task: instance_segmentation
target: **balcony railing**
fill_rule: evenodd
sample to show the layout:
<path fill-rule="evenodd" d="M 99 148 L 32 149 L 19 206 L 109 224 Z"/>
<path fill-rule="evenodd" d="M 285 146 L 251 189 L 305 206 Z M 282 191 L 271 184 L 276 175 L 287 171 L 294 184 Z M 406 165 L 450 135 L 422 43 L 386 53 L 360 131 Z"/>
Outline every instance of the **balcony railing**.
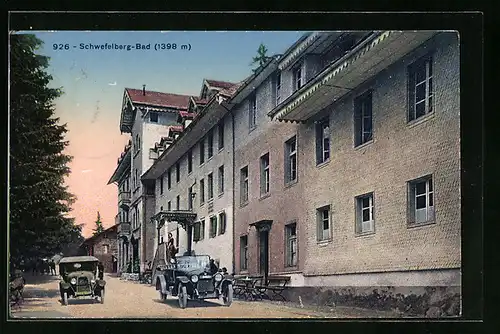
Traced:
<path fill-rule="evenodd" d="M 130 191 L 121 191 L 120 193 L 119 191 L 118 200 L 119 206 L 125 205 L 129 205 L 130 204 L 130 200 L 131 194 L 130 196 Z"/>
<path fill-rule="evenodd" d="M 130 233 L 131 225 L 129 222 L 122 222 L 118 225 L 117 230 L 118 234 L 128 234 Z"/>

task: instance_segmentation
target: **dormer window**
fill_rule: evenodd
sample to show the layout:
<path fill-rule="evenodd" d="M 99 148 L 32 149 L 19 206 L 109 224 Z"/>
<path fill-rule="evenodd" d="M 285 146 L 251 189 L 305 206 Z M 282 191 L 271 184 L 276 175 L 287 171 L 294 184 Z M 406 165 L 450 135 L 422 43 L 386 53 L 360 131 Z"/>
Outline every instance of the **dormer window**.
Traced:
<path fill-rule="evenodd" d="M 154 112 L 150 112 L 149 114 L 150 118 L 150 122 L 154 123 L 158 123 L 158 113 Z"/>
<path fill-rule="evenodd" d="M 294 91 L 296 91 L 300 89 L 303 85 L 302 62 L 298 66 L 293 69 L 293 87 Z"/>

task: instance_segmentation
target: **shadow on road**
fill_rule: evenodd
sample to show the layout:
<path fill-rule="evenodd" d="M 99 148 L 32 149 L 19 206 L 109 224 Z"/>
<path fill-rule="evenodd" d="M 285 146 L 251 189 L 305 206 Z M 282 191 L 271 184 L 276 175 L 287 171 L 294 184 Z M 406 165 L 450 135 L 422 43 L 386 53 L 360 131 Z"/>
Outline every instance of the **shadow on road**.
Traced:
<path fill-rule="evenodd" d="M 68 298 L 68 305 L 86 305 L 99 303 L 99 301 L 92 298 L 78 299 L 76 299 Z M 63 301 L 61 300 L 58 301 L 63 305 Z"/>
<path fill-rule="evenodd" d="M 209 307 L 224 307 L 223 305 L 213 302 L 207 301 L 203 301 L 189 300 L 188 303 L 187 307 L 189 308 L 193 308 L 204 307 L 202 308 Z M 157 303 L 163 304 L 176 308 L 180 308 L 179 303 L 177 299 L 167 299 L 163 301 L 158 299 L 153 300 Z"/>
<path fill-rule="evenodd" d="M 50 282 L 59 280 L 59 276 L 57 275 L 33 275 L 30 273 L 26 273 L 22 276 L 25 278 L 27 286 L 28 285 L 34 285 L 50 283 Z"/>

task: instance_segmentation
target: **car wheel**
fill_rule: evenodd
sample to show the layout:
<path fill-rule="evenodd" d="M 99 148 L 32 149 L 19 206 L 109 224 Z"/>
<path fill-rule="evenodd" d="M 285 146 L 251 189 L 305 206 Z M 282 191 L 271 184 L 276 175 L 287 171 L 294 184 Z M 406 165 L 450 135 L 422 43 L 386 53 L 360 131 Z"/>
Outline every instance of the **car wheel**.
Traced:
<path fill-rule="evenodd" d="M 233 288 L 232 284 L 228 284 L 224 292 L 223 293 L 223 301 L 224 305 L 229 307 L 232 303 L 233 299 Z"/>
<path fill-rule="evenodd" d="M 68 304 L 68 296 L 67 292 L 64 292 L 63 295 L 63 305 L 67 306 Z"/>
<path fill-rule="evenodd" d="M 101 304 L 104 304 L 105 292 L 105 291 L 103 288 L 100 293 L 100 300 Z"/>
<path fill-rule="evenodd" d="M 161 301 L 165 301 L 166 299 L 166 294 L 165 294 L 161 291 L 161 287 L 159 291 L 160 299 Z"/>
<path fill-rule="evenodd" d="M 178 291 L 178 295 L 179 305 L 182 309 L 186 308 L 187 304 L 188 295 L 187 294 L 187 289 L 185 285 L 179 284 Z"/>

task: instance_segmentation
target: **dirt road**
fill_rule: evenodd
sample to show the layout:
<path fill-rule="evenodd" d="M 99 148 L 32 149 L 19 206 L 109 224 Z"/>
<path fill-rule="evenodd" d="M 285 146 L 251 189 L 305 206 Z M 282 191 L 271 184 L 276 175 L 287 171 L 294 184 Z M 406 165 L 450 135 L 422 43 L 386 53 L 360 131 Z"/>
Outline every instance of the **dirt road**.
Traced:
<path fill-rule="evenodd" d="M 106 295 L 105 303 L 101 304 L 97 301 L 89 299 L 70 299 L 68 307 L 61 304 L 57 276 L 28 276 L 25 291 L 25 300 L 20 308 L 13 308 L 12 317 L 57 318 L 69 317 L 74 318 L 315 318 L 319 317 L 323 318 L 328 315 L 312 311 L 273 303 L 253 301 L 243 301 L 235 300 L 230 307 L 223 306 L 220 300 L 211 300 L 203 302 L 189 301 L 187 309 L 179 309 L 177 298 L 169 297 L 165 302 L 159 301 L 159 296 L 154 287 L 129 281 L 124 281 L 114 277 L 107 276 Z"/>

